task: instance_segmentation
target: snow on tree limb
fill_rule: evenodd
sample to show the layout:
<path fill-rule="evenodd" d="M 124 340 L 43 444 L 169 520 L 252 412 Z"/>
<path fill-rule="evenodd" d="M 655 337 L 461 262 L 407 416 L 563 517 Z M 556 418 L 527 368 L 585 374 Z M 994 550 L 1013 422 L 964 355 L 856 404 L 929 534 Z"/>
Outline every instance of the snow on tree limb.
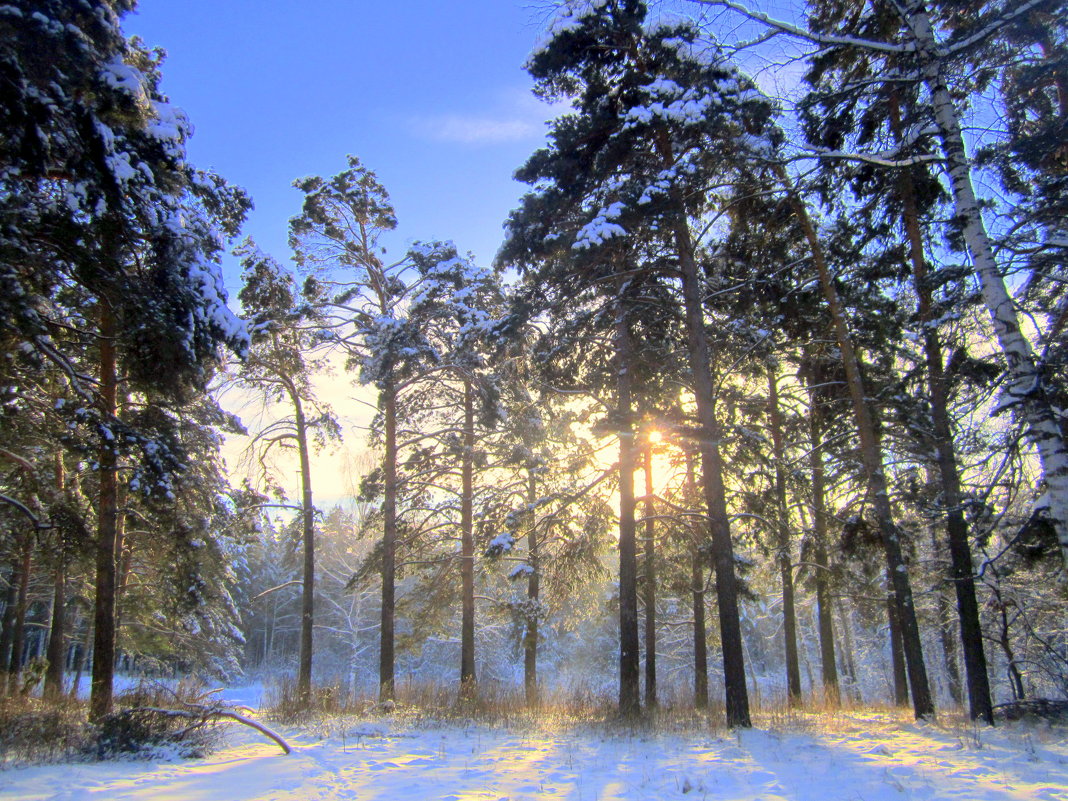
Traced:
<path fill-rule="evenodd" d="M 752 11 L 742 4 L 726 0 L 691 0 L 704 5 L 724 7 L 737 12 L 754 21 L 759 22 L 786 34 L 815 44 L 833 46 L 847 46 L 887 53 L 905 53 L 914 52 L 917 48 L 912 44 L 894 44 L 863 39 L 854 37 L 819 34 L 771 17 L 761 12 Z"/>

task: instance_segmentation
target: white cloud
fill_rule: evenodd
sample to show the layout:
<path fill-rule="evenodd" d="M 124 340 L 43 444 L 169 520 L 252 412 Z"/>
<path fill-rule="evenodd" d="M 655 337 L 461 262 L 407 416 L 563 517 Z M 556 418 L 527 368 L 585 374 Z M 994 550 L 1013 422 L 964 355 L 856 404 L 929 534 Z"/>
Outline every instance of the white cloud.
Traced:
<path fill-rule="evenodd" d="M 454 112 L 422 116 L 411 118 L 411 126 L 418 137 L 437 141 L 476 145 L 497 144 L 521 141 L 530 141 L 535 143 L 544 139 L 547 121 L 558 115 L 563 108 L 557 104 L 547 104 L 539 100 L 528 90 L 509 90 L 499 94 L 495 101 L 489 104 L 490 108 L 471 112 Z"/>
<path fill-rule="evenodd" d="M 472 115 L 444 115 L 440 117 L 422 120 L 421 125 L 424 135 L 439 140 L 469 144 L 488 144 L 519 141 L 544 136 L 544 128 L 542 124 L 528 119 Z"/>

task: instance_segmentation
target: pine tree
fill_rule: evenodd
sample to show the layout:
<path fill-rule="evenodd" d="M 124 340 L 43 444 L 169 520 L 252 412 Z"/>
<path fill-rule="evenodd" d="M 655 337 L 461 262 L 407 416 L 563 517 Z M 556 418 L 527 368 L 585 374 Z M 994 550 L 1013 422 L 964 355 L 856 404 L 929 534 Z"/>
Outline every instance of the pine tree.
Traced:
<path fill-rule="evenodd" d="M 132 3 L 98 1 L 78 4 L 50 1 L 8 5 L 0 22 L 5 27 L 0 65 L 4 72 L 2 176 L 5 220 L 3 272 L 5 329 L 25 343 L 27 351 L 58 368 L 71 398 L 70 422 L 96 429 L 99 476 L 97 577 L 92 714 L 96 720 L 111 710 L 114 665 L 116 564 L 121 527 L 119 464 L 122 453 L 135 453 L 156 475 L 155 484 L 142 483 L 143 491 L 165 494 L 182 460 L 125 426 L 119 416 L 119 374 L 125 378 L 125 392 L 142 388 L 163 399 L 186 399 L 204 386 L 217 363 L 220 344 L 242 352 L 248 341 L 238 321 L 227 309 L 218 263 L 221 233 L 233 236 L 248 206 L 247 198 L 216 177 L 195 171 L 184 159 L 189 121 L 159 93 L 159 56 L 125 40 L 119 22 Z M 52 302 L 65 292 L 81 303 L 85 340 L 55 338 L 68 312 Z"/>
<path fill-rule="evenodd" d="M 315 580 L 315 509 L 313 501 L 311 455 L 312 445 L 340 439 L 340 428 L 329 407 L 317 399 L 313 380 L 326 369 L 325 361 L 313 359 L 315 349 L 321 346 L 315 282 L 308 282 L 304 296 L 298 293 L 294 280 L 272 259 L 259 251 L 250 240 L 238 252 L 242 255 L 243 285 L 238 296 L 251 331 L 251 347 L 236 376 L 239 385 L 261 393 L 268 404 L 283 403 L 287 411 L 254 434 L 251 445 L 260 464 L 266 464 L 272 449 L 296 448 L 301 480 L 301 500 L 299 506 L 303 553 L 300 651 L 297 684 L 298 703 L 310 704 L 313 648 Z"/>
<path fill-rule="evenodd" d="M 373 385 L 378 391 L 378 415 L 375 426 L 381 437 L 383 452 L 381 470 L 367 485 L 381 487 L 383 526 L 381 556 L 382 587 L 379 680 L 381 700 L 393 700 L 395 689 L 395 647 L 396 579 L 398 532 L 399 455 L 398 424 L 403 414 L 403 394 L 417 384 L 432 350 L 419 330 L 406 316 L 405 305 L 410 298 L 409 256 L 392 263 L 385 261 L 381 238 L 398 224 L 386 190 L 356 156 L 348 156 L 348 168 L 329 179 L 311 176 L 294 183 L 305 194 L 301 214 L 290 221 L 290 242 L 298 266 L 315 273 L 325 297 L 326 319 L 323 329 L 348 356 L 347 367 L 358 371 L 360 383 Z"/>
<path fill-rule="evenodd" d="M 542 213 L 562 198 L 569 198 L 591 216 L 567 235 L 573 251 L 618 251 L 627 241 L 655 241 L 668 256 L 683 298 L 689 356 L 701 431 L 702 467 L 715 557 L 725 665 L 728 721 L 730 725 L 749 726 L 733 560 L 719 449 L 720 430 L 716 417 L 697 257 L 698 246 L 689 225 L 704 213 L 711 199 L 708 190 L 742 152 L 766 150 L 767 141 L 755 134 L 770 110 L 744 77 L 718 57 L 696 45 L 697 31 L 688 23 L 662 24 L 644 30 L 645 4 L 624 1 L 603 3 L 581 2 L 564 4 L 544 41 L 527 64 L 545 98 L 570 98 L 576 111 L 554 124 L 551 147 L 534 155 L 517 177 L 544 187 L 537 197 L 526 201 L 526 215 Z M 626 277 L 637 266 L 624 263 L 615 266 Z M 613 278 L 618 293 L 630 283 Z"/>

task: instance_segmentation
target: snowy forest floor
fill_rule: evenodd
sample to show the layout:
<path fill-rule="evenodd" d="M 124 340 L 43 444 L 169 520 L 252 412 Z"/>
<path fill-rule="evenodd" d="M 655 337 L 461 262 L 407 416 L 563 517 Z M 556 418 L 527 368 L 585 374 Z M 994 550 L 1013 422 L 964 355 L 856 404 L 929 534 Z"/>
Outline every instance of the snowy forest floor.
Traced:
<path fill-rule="evenodd" d="M 645 729 L 615 732 L 605 726 L 546 725 L 501 726 L 413 723 L 400 716 L 392 718 L 338 718 L 303 727 L 275 726 L 295 749 L 289 756 L 245 726 L 229 727 L 223 746 L 205 759 L 122 761 L 20 767 L 0 772 L 0 800 L 97 799 L 110 801 L 329 800 L 453 801 L 543 799 L 714 799 L 779 801 L 899 801 L 903 799 L 1014 800 L 1068 801 L 1068 727 L 1021 722 L 980 729 L 948 713 L 936 723 L 914 723 L 905 711 L 871 710 L 828 713 L 758 716 L 753 730 L 733 732 L 712 730 L 668 733 Z M 248 703 L 250 698 L 226 696 L 235 702 Z"/>

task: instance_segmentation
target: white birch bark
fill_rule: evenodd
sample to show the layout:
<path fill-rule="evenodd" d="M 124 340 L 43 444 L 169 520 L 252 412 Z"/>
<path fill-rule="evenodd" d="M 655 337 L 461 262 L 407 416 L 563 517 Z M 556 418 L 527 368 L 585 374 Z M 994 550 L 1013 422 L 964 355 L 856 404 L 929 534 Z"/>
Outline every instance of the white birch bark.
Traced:
<path fill-rule="evenodd" d="M 955 208 L 981 289 L 981 293 L 1006 364 L 1008 383 L 1002 404 L 1026 425 L 1028 436 L 1038 453 L 1046 482 L 1050 514 L 1054 524 L 1064 566 L 1068 571 L 1068 452 L 1056 413 L 1046 392 L 1031 345 L 1022 333 L 1015 305 L 999 269 L 972 184 L 971 165 L 962 136 L 959 115 L 943 74 L 942 50 L 935 37 L 928 13 L 921 3 L 909 8 L 907 20 L 919 52 L 923 58 L 923 79 L 929 90 Z"/>

